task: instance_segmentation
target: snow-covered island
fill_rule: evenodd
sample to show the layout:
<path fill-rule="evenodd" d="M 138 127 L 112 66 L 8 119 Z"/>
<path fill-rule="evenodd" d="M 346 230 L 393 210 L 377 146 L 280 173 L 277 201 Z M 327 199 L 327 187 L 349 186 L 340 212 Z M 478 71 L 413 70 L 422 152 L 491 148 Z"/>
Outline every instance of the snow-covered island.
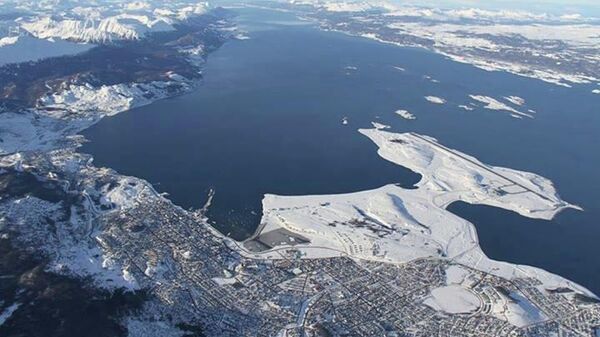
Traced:
<path fill-rule="evenodd" d="M 515 105 L 519 106 L 523 106 L 526 102 L 524 98 L 517 96 L 506 96 L 505 99 Z"/>
<path fill-rule="evenodd" d="M 488 96 L 480 95 L 470 95 L 470 98 L 477 102 L 485 104 L 484 108 L 489 110 L 504 111 L 509 113 L 512 117 L 517 118 L 521 118 L 525 117 L 529 118 L 533 118 L 532 114 L 519 111 L 516 109 L 494 98 Z M 525 102 L 522 98 L 512 96 L 504 99 L 518 106 L 522 106 Z"/>
<path fill-rule="evenodd" d="M 446 103 L 446 100 L 442 98 L 435 96 L 424 96 L 425 100 L 429 102 L 434 104 L 438 104 L 441 105 Z"/>
<path fill-rule="evenodd" d="M 395 111 L 396 114 L 401 117 L 407 120 L 415 120 L 416 118 L 416 116 L 407 110 L 400 109 L 400 110 Z"/>

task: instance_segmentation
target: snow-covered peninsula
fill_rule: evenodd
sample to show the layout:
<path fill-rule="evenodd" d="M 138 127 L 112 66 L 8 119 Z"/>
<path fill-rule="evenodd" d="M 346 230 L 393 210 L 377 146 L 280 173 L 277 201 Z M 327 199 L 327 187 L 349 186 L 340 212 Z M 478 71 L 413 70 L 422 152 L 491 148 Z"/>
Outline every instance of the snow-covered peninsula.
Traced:
<path fill-rule="evenodd" d="M 536 174 L 484 164 L 475 158 L 442 145 L 433 138 L 413 133 L 393 133 L 380 128 L 370 129 L 361 129 L 360 133 L 372 140 L 379 147 L 378 154 L 385 159 L 421 174 L 422 178 L 415 189 L 405 189 L 392 184 L 373 190 L 339 195 L 305 196 L 288 196 L 266 195 L 263 201 L 264 214 L 262 221 L 265 226 L 262 233 L 284 229 L 310 241 L 308 247 L 298 246 L 309 257 L 345 255 L 368 260 L 402 263 L 422 258 L 439 258 L 470 266 L 481 271 L 510 279 L 521 277 L 536 277 L 547 287 L 568 286 L 587 291 L 560 277 L 536 268 L 494 261 L 486 257 L 479 246 L 476 231 L 472 224 L 444 209 L 450 204 L 457 201 L 494 206 L 510 210 L 531 218 L 550 219 L 565 208 L 579 208 L 562 200 L 549 180 Z"/>

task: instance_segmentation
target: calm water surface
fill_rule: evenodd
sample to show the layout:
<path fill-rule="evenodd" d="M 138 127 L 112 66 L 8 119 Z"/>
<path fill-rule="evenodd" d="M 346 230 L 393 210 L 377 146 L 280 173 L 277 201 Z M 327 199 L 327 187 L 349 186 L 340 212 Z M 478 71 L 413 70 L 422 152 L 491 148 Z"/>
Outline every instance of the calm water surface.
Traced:
<path fill-rule="evenodd" d="M 254 10 L 243 10 L 239 20 L 241 26 L 249 31 L 250 40 L 232 41 L 210 56 L 205 68 L 205 82 L 196 92 L 162 101 L 105 119 L 84 133 L 90 141 L 81 150 L 94 156 L 97 165 L 112 167 L 121 173 L 138 176 L 150 181 L 160 191 L 169 193 L 171 200 L 186 208 L 198 208 L 203 205 L 210 189 L 217 191 L 208 216 L 219 230 L 238 239 L 251 235 L 260 220 L 262 194 L 269 193 L 292 195 L 336 193 L 364 190 L 395 182 L 409 188 L 420 179 L 419 175 L 379 158 L 374 145 L 356 130 L 375 121 L 391 125 L 394 132 L 414 131 L 436 137 L 444 144 L 475 156 L 487 163 L 535 172 L 553 180 L 564 199 L 585 207 L 585 212 L 566 211 L 552 221 L 529 220 L 507 210 L 456 203 L 450 210 L 474 222 L 477 227 L 484 251 L 493 258 L 538 266 L 574 280 L 600 294 L 600 263 L 597 259 L 600 236 L 600 150 L 600 96 L 591 94 L 591 87 L 564 88 L 508 74 L 487 72 L 420 50 L 396 47 L 332 32 L 322 32 L 285 14 Z M 519 95 L 527 100 L 526 108 L 538 111 L 534 119 L 517 120 L 501 112 L 487 110 L 463 111 L 456 106 L 470 102 L 468 94 L 481 94 L 496 97 Z M 410 110 L 417 116 L 417 121 L 406 121 L 393 114 L 399 108 Z M 445 105 L 432 105 L 422 98 L 427 95 L 441 96 L 449 102 Z M 424 76 L 429 76 L 441 82 L 435 83 Z M 405 67 L 404 73 L 393 66 Z M 341 123 L 346 116 L 348 125 Z"/>

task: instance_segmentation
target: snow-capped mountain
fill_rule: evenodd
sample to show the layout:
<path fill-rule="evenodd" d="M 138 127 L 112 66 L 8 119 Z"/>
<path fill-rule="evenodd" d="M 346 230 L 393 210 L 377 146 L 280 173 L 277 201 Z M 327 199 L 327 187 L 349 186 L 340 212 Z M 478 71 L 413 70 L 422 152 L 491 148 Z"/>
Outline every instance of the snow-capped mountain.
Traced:
<path fill-rule="evenodd" d="M 456 8 L 451 8 L 437 7 L 426 5 L 419 5 L 407 4 L 386 0 L 287 0 L 288 3 L 294 5 L 305 5 L 314 7 L 326 12 L 361 12 L 378 10 L 387 12 L 388 16 L 408 17 L 438 21 L 475 21 L 493 23 L 505 22 L 536 23 L 574 23 L 597 22 L 598 18 L 585 16 L 576 12 L 569 12 L 565 14 L 557 15 L 541 12 L 534 12 L 517 9 L 500 9 L 494 10 L 468 6 Z"/>
<path fill-rule="evenodd" d="M 103 42 L 121 39 L 131 40 L 140 38 L 140 35 L 147 31 L 164 30 L 170 29 L 169 25 L 159 25 L 158 22 L 152 22 L 145 25 L 140 21 L 133 19 L 129 19 L 130 23 L 125 23 L 117 17 L 112 17 L 96 21 L 92 19 L 78 20 L 68 19 L 57 21 L 49 17 L 44 17 L 37 19 L 37 18 L 30 22 L 26 22 L 21 25 L 22 28 L 34 36 L 41 39 L 58 38 L 83 42 Z M 154 29 L 156 25 L 160 29 Z"/>
<path fill-rule="evenodd" d="M 4 23 L 18 32 L 11 35 L 28 34 L 40 39 L 60 39 L 86 43 L 104 43 L 119 40 L 133 40 L 138 39 L 149 33 L 173 30 L 173 25 L 206 12 L 209 6 L 207 2 L 187 1 L 178 2 L 146 2 L 142 1 L 132 2 L 119 1 L 99 4 L 91 2 L 61 2 L 59 9 L 48 6 L 46 0 L 38 3 L 17 2 L 14 7 L 26 14 L 18 16 L 12 22 Z M 3 42 L 6 37 L 1 37 Z M 6 3 L 0 7 L 5 7 Z"/>
<path fill-rule="evenodd" d="M 389 2 L 384 0 L 360 1 L 346 1 L 324 0 L 290 0 L 289 3 L 296 5 L 308 5 L 320 7 L 324 10 L 332 12 L 358 12 L 382 9 L 388 10 L 392 10 L 396 7 Z"/>

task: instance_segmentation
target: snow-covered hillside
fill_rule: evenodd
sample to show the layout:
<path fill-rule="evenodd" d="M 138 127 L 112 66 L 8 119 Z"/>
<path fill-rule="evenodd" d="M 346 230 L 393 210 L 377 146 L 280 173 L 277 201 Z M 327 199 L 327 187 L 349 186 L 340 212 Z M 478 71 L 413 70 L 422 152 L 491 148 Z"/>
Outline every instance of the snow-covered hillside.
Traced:
<path fill-rule="evenodd" d="M 293 0 L 290 7 L 296 9 L 303 15 L 318 21 L 323 29 L 342 32 L 400 46 L 419 47 L 441 54 L 457 62 L 467 63 L 488 71 L 503 71 L 567 87 L 575 85 L 586 85 L 600 82 L 599 62 L 600 38 L 600 18 L 583 15 L 571 9 L 566 9 L 560 15 L 514 9 L 494 10 L 466 6 L 452 9 L 435 6 L 418 6 L 389 1 L 313 0 Z"/>
<path fill-rule="evenodd" d="M 7 23 L 13 30 L 12 35 L 19 34 L 28 34 L 41 39 L 62 39 L 86 43 L 103 43 L 118 40 L 131 40 L 138 39 L 149 33 L 173 30 L 173 26 L 194 16 L 204 14 L 209 8 L 208 3 L 188 0 L 175 2 L 133 2 L 119 1 L 99 4 L 80 2 L 61 3 L 61 10 L 46 5 L 46 2 L 18 2 L 15 6 L 27 14 L 20 15 Z M 1 37 L 0 48 L 4 44 L 11 42 L 14 36 Z"/>

